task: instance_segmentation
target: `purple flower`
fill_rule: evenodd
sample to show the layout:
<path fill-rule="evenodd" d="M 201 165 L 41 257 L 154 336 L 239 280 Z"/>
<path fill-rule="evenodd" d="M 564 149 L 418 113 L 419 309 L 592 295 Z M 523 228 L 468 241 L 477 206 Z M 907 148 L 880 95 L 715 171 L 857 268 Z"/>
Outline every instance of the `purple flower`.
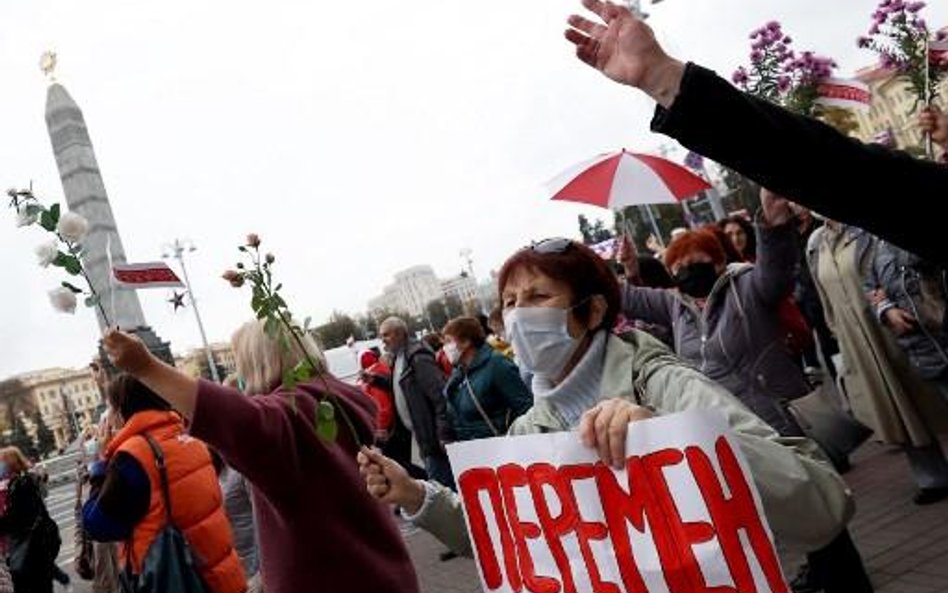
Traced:
<path fill-rule="evenodd" d="M 793 43 L 792 42 L 792 38 L 789 36 L 787 36 L 783 38 L 782 43 L 787 44 Z"/>
<path fill-rule="evenodd" d="M 757 50 L 751 51 L 750 58 L 752 64 L 758 64 L 763 61 L 764 55 L 763 51 Z"/>
<path fill-rule="evenodd" d="M 870 28 L 869 30 L 869 34 L 871 35 L 875 35 L 879 34 L 880 30 L 879 25 L 878 23 L 874 23 Z"/>
<path fill-rule="evenodd" d="M 926 5 L 925 2 L 918 1 L 909 3 L 906 7 L 906 10 L 911 13 L 916 13 L 923 9 Z"/>
<path fill-rule="evenodd" d="M 778 78 L 778 90 L 781 92 L 786 92 L 790 87 L 791 83 L 791 79 L 786 76 L 782 76 Z"/>
<path fill-rule="evenodd" d="M 740 85 L 745 85 L 749 81 L 749 77 L 747 72 L 742 66 L 734 72 L 732 76 L 732 80 L 735 84 Z"/>
<path fill-rule="evenodd" d="M 779 31 L 781 27 L 781 25 L 776 21 L 771 21 L 766 24 L 766 28 L 770 30 L 771 31 Z"/>

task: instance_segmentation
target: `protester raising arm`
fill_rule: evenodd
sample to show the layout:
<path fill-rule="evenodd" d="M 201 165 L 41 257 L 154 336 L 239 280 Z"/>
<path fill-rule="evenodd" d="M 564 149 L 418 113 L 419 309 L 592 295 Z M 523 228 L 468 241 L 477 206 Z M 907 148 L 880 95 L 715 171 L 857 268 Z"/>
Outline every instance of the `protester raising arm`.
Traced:
<path fill-rule="evenodd" d="M 948 168 L 877 146 L 865 145 L 812 118 L 797 115 L 762 100 L 744 94 L 713 73 L 694 64 L 686 65 L 663 52 L 649 27 L 626 8 L 597 0 L 583 0 L 584 5 L 602 20 L 598 23 L 576 15 L 570 17 L 566 38 L 576 45 L 577 57 L 615 81 L 641 89 L 659 104 L 652 128 L 676 139 L 684 146 L 733 169 L 780 194 L 786 195 L 822 214 L 865 229 L 908 250 L 939 263 L 948 262 L 948 251 L 928 238 L 942 222 L 937 217 L 919 218 L 911 203 L 892 204 L 892 196 L 904 196 L 918 204 L 936 203 L 948 190 Z"/>

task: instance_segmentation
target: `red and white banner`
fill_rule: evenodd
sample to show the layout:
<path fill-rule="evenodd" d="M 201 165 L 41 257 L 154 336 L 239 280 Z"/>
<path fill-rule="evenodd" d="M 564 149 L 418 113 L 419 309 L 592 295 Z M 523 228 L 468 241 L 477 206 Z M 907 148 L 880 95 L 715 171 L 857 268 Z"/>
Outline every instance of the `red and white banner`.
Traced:
<path fill-rule="evenodd" d="M 152 262 L 137 264 L 112 264 L 112 271 L 115 287 L 121 288 L 140 289 L 169 287 L 176 288 L 183 287 L 183 284 L 171 268 L 163 262 Z"/>
<path fill-rule="evenodd" d="M 617 471 L 601 463 L 595 452 L 582 446 L 576 433 L 560 433 L 487 439 L 447 445 L 485 592 L 552 592 L 589 593 L 601 591 L 648 593 L 690 591 L 785 593 L 789 591 L 749 468 L 721 412 L 693 411 L 636 422 L 628 430 L 625 468 Z"/>
<path fill-rule="evenodd" d="M 845 79 L 825 79 L 818 83 L 817 88 L 818 97 L 815 102 L 821 105 L 861 111 L 869 111 L 872 95 L 869 86 L 857 80 Z"/>
<path fill-rule="evenodd" d="M 615 237 L 589 246 L 593 251 L 603 259 L 609 260 L 615 257 L 618 246 L 618 238 Z"/>

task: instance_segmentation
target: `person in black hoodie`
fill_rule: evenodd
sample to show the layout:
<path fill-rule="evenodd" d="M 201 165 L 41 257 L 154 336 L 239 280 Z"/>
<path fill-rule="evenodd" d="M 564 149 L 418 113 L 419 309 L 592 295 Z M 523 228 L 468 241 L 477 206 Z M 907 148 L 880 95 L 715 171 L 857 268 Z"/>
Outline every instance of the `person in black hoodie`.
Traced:
<path fill-rule="evenodd" d="M 8 535 L 10 542 L 7 561 L 9 565 L 15 591 L 30 593 L 52 593 L 54 580 L 55 560 L 62 545 L 58 527 L 51 519 L 42 496 L 38 478 L 29 472 L 30 464 L 18 447 L 7 447 L 0 450 L 0 476 L 8 480 L 8 492 L 6 512 L 0 519 L 0 535 Z"/>

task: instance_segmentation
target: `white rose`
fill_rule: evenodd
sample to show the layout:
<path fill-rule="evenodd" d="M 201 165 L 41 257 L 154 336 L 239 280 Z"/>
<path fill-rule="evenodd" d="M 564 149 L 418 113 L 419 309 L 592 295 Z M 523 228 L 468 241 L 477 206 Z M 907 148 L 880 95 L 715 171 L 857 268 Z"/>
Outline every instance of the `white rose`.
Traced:
<path fill-rule="evenodd" d="M 77 300 L 76 295 L 69 289 L 64 287 L 60 287 L 52 290 L 48 293 L 52 306 L 60 312 L 73 314 L 77 306 Z"/>
<path fill-rule="evenodd" d="M 35 252 L 38 259 L 38 264 L 42 267 L 48 267 L 57 258 L 59 251 L 57 241 L 53 240 L 42 244 L 36 247 Z"/>
<path fill-rule="evenodd" d="M 30 213 L 27 208 L 23 207 L 17 209 L 17 226 L 22 227 L 29 226 L 35 223 L 38 219 L 38 214 L 34 212 Z"/>
<path fill-rule="evenodd" d="M 58 233 L 67 241 L 73 243 L 77 243 L 83 239 L 88 231 L 88 221 L 82 216 L 72 212 L 65 212 L 60 218 L 57 227 Z"/>

